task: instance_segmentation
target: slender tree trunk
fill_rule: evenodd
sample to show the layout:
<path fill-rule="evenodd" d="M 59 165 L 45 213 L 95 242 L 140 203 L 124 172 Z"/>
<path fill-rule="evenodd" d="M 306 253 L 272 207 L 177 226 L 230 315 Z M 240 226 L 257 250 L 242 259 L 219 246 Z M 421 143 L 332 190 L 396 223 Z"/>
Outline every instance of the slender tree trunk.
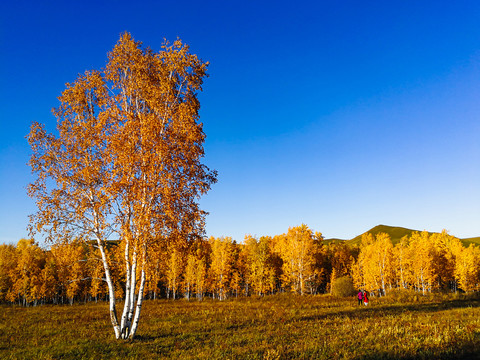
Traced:
<path fill-rule="evenodd" d="M 176 286 L 177 288 L 176 279 L 176 272 L 174 272 L 173 283 L 173 300 L 177 299 L 176 298 Z"/>
<path fill-rule="evenodd" d="M 421 273 L 421 278 L 422 290 L 422 294 L 425 295 L 425 285 L 423 275 L 423 270 Z"/>
<path fill-rule="evenodd" d="M 120 326 L 118 322 L 116 311 L 116 301 L 113 281 L 112 281 L 110 269 L 108 264 L 104 246 L 101 240 L 97 233 L 97 243 L 100 250 L 104 267 L 106 280 L 108 288 L 109 295 L 110 309 L 109 307 L 111 321 L 113 326 L 116 338 L 119 339 L 121 336 L 121 331 Z"/>
<path fill-rule="evenodd" d="M 124 307 L 122 315 L 121 322 L 122 338 L 126 339 L 127 335 L 126 330 L 130 328 L 130 324 L 128 324 L 128 312 L 129 314 L 131 303 L 130 305 L 131 280 L 129 252 L 129 239 L 126 239 L 125 254 L 126 278 L 125 300 Z"/>
<path fill-rule="evenodd" d="M 135 300 L 136 278 L 137 256 L 136 246 L 135 248 L 134 246 L 134 251 L 133 253 L 131 270 L 130 285 L 130 304 L 127 321 L 131 323 L 133 316 L 134 308 L 135 304 Z"/>
<path fill-rule="evenodd" d="M 123 309 L 121 325 L 122 331 L 122 336 L 125 340 L 126 335 L 124 330 L 128 327 L 127 321 L 128 317 L 128 313 L 130 310 L 130 256 L 129 252 L 130 250 L 130 246 L 129 239 L 126 239 L 125 246 L 125 267 L 126 272 L 125 293 L 125 304 L 123 305 Z"/>
<path fill-rule="evenodd" d="M 133 339 L 137 330 L 139 320 L 143 301 L 143 294 L 145 282 L 145 277 L 146 279 L 144 267 L 143 265 L 141 272 L 141 277 L 139 289 L 138 293 L 137 302 L 134 319 L 133 320 L 132 325 L 129 336 L 130 339 Z"/>

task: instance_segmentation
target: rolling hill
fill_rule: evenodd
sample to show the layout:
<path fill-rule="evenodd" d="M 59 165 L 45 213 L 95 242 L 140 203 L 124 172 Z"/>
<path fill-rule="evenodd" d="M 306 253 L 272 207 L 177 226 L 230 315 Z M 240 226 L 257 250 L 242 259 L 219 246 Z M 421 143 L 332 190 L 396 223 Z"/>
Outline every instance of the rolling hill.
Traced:
<path fill-rule="evenodd" d="M 394 245 L 400 242 L 401 238 L 405 236 L 410 236 L 414 232 L 419 232 L 422 230 L 416 230 L 400 227 L 396 227 L 385 225 L 377 225 L 371 229 L 353 238 L 354 239 L 344 240 L 336 238 L 327 239 L 323 240 L 327 243 L 335 243 L 335 244 L 344 242 L 351 245 L 360 245 L 362 236 L 367 233 L 371 233 L 374 236 L 379 233 L 385 233 L 389 234 L 391 238 Z M 460 239 L 465 246 L 469 246 L 471 244 L 480 245 L 480 237 L 473 237 L 471 238 Z"/>

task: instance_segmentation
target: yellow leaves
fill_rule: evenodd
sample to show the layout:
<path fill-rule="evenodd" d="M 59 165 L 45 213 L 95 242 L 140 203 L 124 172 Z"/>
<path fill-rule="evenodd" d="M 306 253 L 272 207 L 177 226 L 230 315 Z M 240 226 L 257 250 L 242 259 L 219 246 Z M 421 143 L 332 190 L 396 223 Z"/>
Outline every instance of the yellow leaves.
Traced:
<path fill-rule="evenodd" d="M 286 233 L 272 238 L 267 236 L 258 238 L 247 235 L 243 244 L 238 244 L 229 238 L 198 239 L 188 247 L 184 247 L 182 242 L 166 244 L 162 241 L 150 243 L 146 270 L 148 279 L 147 292 L 155 298 L 160 291 L 162 282 L 169 292 L 181 293 L 185 296 L 202 298 L 207 291 L 221 299 L 238 294 L 253 294 L 264 295 L 278 291 L 279 287 L 301 293 L 315 293 L 319 290 L 328 292 L 328 283 L 338 278 L 351 275 L 357 287 L 371 291 L 382 289 L 387 293 L 394 288 L 408 288 L 424 292 L 440 289 L 462 290 L 468 292 L 479 290 L 480 276 L 477 265 L 480 260 L 480 248 L 473 246 L 464 248 L 459 240 L 447 234 L 414 233 L 393 246 L 388 235 L 379 233 L 361 249 L 356 262 L 351 266 L 356 251 L 345 244 L 323 245 L 307 226 L 293 227 Z M 50 251 L 41 250 L 32 239 L 21 239 L 16 246 L 0 246 L 0 300 L 29 302 L 44 299 L 51 301 L 60 297 L 81 298 L 87 295 L 102 297 L 108 292 L 102 279 L 105 275 L 98 249 L 90 248 L 79 242 L 55 244 Z M 131 238 L 131 234 L 121 241 L 107 243 L 108 256 L 107 260 L 115 285 L 115 294 L 122 295 L 126 276 L 126 264 L 133 265 L 134 253 L 143 247 L 146 242 L 139 238 Z M 129 258 L 125 258 L 128 242 Z M 140 272 L 136 271 L 136 279 L 140 279 Z"/>
<path fill-rule="evenodd" d="M 272 239 L 265 236 L 257 239 L 249 235 L 245 236 L 243 251 L 245 253 L 246 261 L 246 277 L 253 291 L 259 295 L 263 295 L 270 292 L 271 294 L 275 289 L 275 273 L 272 246 L 271 248 Z"/>
<path fill-rule="evenodd" d="M 355 285 L 360 288 L 370 291 L 379 290 L 385 291 L 386 287 L 391 285 L 394 280 L 392 243 L 389 235 L 385 233 L 379 233 L 374 237 L 370 233 L 362 235 L 362 247 L 357 261 L 360 266 L 354 267 L 354 273 Z"/>
<path fill-rule="evenodd" d="M 472 244 L 467 248 L 462 248 L 457 250 L 454 272 L 460 288 L 466 292 L 471 292 L 479 289 L 480 286 L 479 281 L 479 273 L 478 264 L 480 260 L 480 249 Z"/>
<path fill-rule="evenodd" d="M 124 33 L 109 54 L 106 69 L 87 71 L 66 87 L 59 99 L 61 104 L 54 112 L 58 122 L 59 137 L 46 133 L 42 125 L 33 123 L 29 138 L 33 153 L 30 164 L 39 179 L 29 187 L 29 195 L 37 199 L 38 211 L 32 218 L 35 225 L 32 229 L 45 231 L 52 240 L 75 233 L 88 238 L 107 238 L 107 231 L 116 231 L 122 236 L 129 232 L 143 244 L 166 240 L 178 242 L 202 231 L 204 213 L 197 206 L 198 197 L 207 192 L 216 180 L 216 174 L 201 163 L 205 136 L 198 118 L 199 104 L 196 93 L 206 75 L 206 64 L 189 52 L 189 48 L 178 40 L 158 53 L 145 48 L 128 33 Z"/>
<path fill-rule="evenodd" d="M 288 233 L 276 238 L 277 242 L 276 247 L 283 261 L 283 281 L 290 286 L 293 291 L 303 294 L 306 290 L 306 280 L 314 276 L 315 271 L 314 267 L 315 261 L 315 256 L 318 250 L 318 241 L 316 242 L 312 231 L 305 225 L 289 228 Z"/>
<path fill-rule="evenodd" d="M 401 239 L 394 248 L 386 234 L 378 234 L 375 238 L 371 235 L 363 237 L 361 250 L 353 269 L 353 276 L 357 287 L 369 290 L 385 289 L 392 287 L 409 288 L 426 293 L 441 288 L 456 291 L 458 285 L 465 291 L 471 291 L 475 289 L 480 278 L 475 264 L 479 261 L 479 248 L 464 248 L 460 241 L 444 231 L 440 234 L 424 232 L 415 232 Z"/>
<path fill-rule="evenodd" d="M 226 298 L 226 293 L 228 290 L 229 283 L 231 279 L 233 260 L 233 241 L 231 237 L 219 238 L 209 237 L 209 243 L 211 247 L 211 263 L 210 267 L 212 282 L 212 289 L 218 296 L 222 300 Z"/>
<path fill-rule="evenodd" d="M 5 300 L 9 301 L 22 300 L 25 304 L 39 299 L 42 295 L 41 289 L 42 281 L 42 268 L 45 266 L 46 254 L 32 239 L 21 239 L 18 243 L 16 247 L 5 245 L 0 245 L 0 300 Z"/>
<path fill-rule="evenodd" d="M 172 291 L 174 300 L 176 297 L 176 293 L 179 288 L 181 284 L 181 276 L 183 272 L 183 267 L 184 263 L 183 256 L 182 252 L 175 246 L 171 246 L 167 252 L 166 273 L 166 277 L 168 289 L 169 292 Z"/>

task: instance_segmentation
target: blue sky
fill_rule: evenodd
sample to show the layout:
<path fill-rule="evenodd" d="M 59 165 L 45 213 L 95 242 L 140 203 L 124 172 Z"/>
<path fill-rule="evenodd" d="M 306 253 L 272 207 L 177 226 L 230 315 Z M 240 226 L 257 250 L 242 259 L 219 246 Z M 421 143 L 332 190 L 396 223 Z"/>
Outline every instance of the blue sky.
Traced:
<path fill-rule="evenodd" d="M 2 2 L 0 10 L 0 243 L 15 243 L 27 234 L 28 214 L 35 210 L 33 201 L 27 197 L 25 187 L 32 179 L 27 164 L 30 152 L 25 137 L 32 121 L 44 122 L 53 132 L 56 122 L 50 111 L 67 82 L 72 82 L 78 73 L 104 66 L 108 54 L 124 30 L 155 50 L 159 50 L 164 37 L 172 41 L 178 37 L 191 46 L 191 51 L 211 63 L 201 98 L 201 116 L 207 136 L 205 163 L 219 172 L 218 182 L 200 203 L 210 214 L 207 218 L 207 235 L 231 236 L 240 242 L 247 233 L 258 236 L 279 234 L 303 222 L 328 237 L 351 238 L 378 224 L 385 224 L 434 231 L 448 230 L 458 237 L 480 236 L 480 3 L 469 1 L 431 1 L 313 2 L 253 1 L 231 2 L 167 1 L 18 1 Z"/>

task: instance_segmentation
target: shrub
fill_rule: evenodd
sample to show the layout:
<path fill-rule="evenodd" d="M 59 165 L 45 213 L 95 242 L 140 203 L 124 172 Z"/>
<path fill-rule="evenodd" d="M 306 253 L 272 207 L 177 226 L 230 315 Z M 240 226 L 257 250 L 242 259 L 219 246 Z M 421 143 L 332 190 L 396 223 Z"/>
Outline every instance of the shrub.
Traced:
<path fill-rule="evenodd" d="M 352 296 L 356 294 L 356 290 L 353 284 L 353 283 L 352 279 L 348 276 L 344 276 L 344 277 L 337 278 L 333 283 L 332 288 L 332 295 L 339 297 L 345 297 Z"/>

